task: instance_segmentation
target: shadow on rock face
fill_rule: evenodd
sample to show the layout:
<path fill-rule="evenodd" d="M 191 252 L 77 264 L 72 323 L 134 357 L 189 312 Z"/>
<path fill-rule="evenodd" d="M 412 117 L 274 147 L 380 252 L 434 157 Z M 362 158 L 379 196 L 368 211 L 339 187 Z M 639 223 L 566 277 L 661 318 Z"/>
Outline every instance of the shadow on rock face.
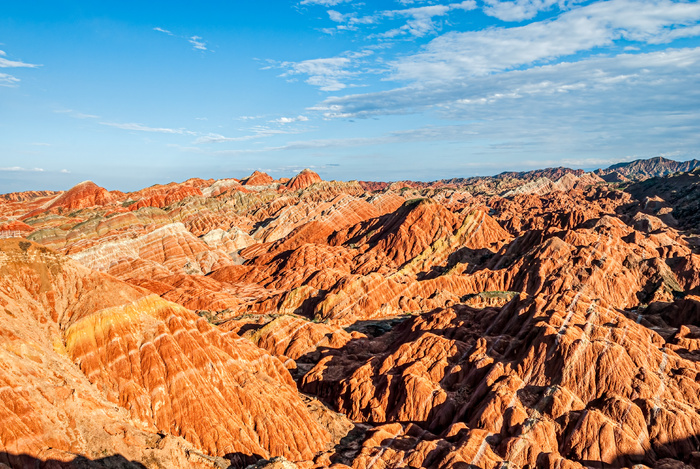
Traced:
<path fill-rule="evenodd" d="M 4 469 L 8 468 L 15 469 L 118 469 L 146 469 L 146 466 L 137 461 L 131 461 L 119 454 L 114 455 L 92 460 L 83 456 L 79 455 L 70 461 L 62 461 L 51 459 L 43 460 L 24 454 L 0 453 L 0 469 Z"/>
<path fill-rule="evenodd" d="M 224 456 L 231 464 L 229 469 L 242 469 L 255 464 L 259 461 L 263 459 L 263 457 L 257 454 L 252 455 L 241 453 L 229 453 Z"/>

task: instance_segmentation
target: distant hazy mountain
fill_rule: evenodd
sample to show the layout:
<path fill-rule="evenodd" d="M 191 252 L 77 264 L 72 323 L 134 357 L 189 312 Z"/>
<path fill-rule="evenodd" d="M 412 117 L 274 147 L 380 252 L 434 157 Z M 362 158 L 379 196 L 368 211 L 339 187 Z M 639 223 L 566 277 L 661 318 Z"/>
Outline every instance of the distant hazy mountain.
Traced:
<path fill-rule="evenodd" d="M 606 169 L 599 169 L 594 172 L 599 176 L 609 182 L 623 181 L 627 179 L 638 180 L 662 176 L 679 172 L 688 172 L 700 166 L 700 161 L 694 159 L 692 160 L 680 162 L 660 157 L 636 160 L 631 162 L 619 163 L 611 166 Z"/>

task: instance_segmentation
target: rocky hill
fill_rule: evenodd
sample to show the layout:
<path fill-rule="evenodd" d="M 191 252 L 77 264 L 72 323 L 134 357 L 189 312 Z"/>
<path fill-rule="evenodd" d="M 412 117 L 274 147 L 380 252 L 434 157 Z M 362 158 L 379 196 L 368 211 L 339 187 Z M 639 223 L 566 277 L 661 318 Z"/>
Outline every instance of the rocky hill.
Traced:
<path fill-rule="evenodd" d="M 697 171 L 652 178 L 622 187 L 588 172 L 557 169 L 427 183 L 374 184 L 326 181 L 310 170 L 284 181 L 258 172 L 244 179 L 190 180 L 121 194 L 88 182 L 62 193 L 33 192 L 0 197 L 0 462 L 0 467 L 115 467 L 422 468 L 470 468 L 699 467 L 700 459 L 700 256 L 697 230 Z"/>
<path fill-rule="evenodd" d="M 700 167 L 700 161 L 694 159 L 692 160 L 680 162 L 660 157 L 656 157 L 648 159 L 641 159 L 630 162 L 619 163 L 611 166 L 606 169 L 600 169 L 594 172 L 607 181 L 612 182 L 631 180 L 637 181 L 654 177 L 659 177 L 677 173 L 688 172 Z"/>

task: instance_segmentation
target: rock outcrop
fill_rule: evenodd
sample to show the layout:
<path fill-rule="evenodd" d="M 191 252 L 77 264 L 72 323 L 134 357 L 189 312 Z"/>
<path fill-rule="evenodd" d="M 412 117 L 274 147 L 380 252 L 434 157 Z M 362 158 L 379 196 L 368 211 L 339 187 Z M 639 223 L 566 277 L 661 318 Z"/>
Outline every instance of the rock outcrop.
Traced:
<path fill-rule="evenodd" d="M 305 169 L 291 179 L 285 184 L 288 189 L 292 190 L 296 190 L 303 189 L 317 182 L 321 182 L 321 178 L 318 174 L 313 171 L 309 169 Z"/>
<path fill-rule="evenodd" d="M 247 179 L 191 180 L 120 194 L 85 183 L 65 193 L 30 192 L 0 197 L 0 238 L 0 269 L 0 463 L 12 467 L 131 467 L 292 467 L 303 468 L 478 468 L 693 467 L 700 465 L 700 241 L 698 230 L 698 170 L 668 176 L 663 172 L 688 169 L 694 164 L 652 160 L 618 166 L 600 175 L 562 168 L 431 182 L 369 183 L 325 181 L 308 169 L 287 181 L 256 172 Z"/>
<path fill-rule="evenodd" d="M 107 205 L 115 201 L 114 197 L 105 189 L 96 185 L 91 181 L 84 181 L 57 197 L 48 208 L 60 208 L 66 210 L 76 210 L 96 206 Z"/>
<path fill-rule="evenodd" d="M 628 179 L 637 180 L 647 179 L 651 177 L 659 177 L 681 172 L 688 172 L 692 171 L 700 166 L 700 161 L 696 160 L 692 160 L 679 162 L 662 157 L 654 157 L 654 158 L 635 160 L 631 162 L 626 162 L 615 164 L 605 169 L 597 170 L 595 173 L 602 177 L 618 174 Z"/>
<path fill-rule="evenodd" d="M 188 310 L 105 275 L 90 270 L 53 251 L 27 241 L 9 240 L 0 243 L 0 300 L 3 305 L 2 341 L 0 351 L 4 357 L 0 439 L 2 451 L 39 457 L 69 458 L 69 452 L 92 456 L 116 451 L 145 460 L 150 452 L 161 457 L 168 451 L 157 451 L 165 433 L 175 439 L 171 444 L 186 460 L 188 448 L 213 457 L 229 456 L 234 463 L 276 454 L 295 460 L 311 458 L 332 443 L 330 434 L 307 409 L 282 363 L 245 339 L 220 331 Z"/>
<path fill-rule="evenodd" d="M 241 183 L 246 186 L 259 186 L 271 184 L 274 180 L 272 177 L 265 173 L 256 170 L 248 177 L 241 180 Z"/>

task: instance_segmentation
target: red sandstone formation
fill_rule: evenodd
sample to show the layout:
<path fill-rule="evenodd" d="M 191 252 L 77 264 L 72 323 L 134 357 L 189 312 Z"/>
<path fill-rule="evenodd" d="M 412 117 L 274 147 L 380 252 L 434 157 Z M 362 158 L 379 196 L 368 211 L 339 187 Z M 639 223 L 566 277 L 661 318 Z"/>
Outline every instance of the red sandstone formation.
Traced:
<path fill-rule="evenodd" d="M 143 207 L 166 207 L 185 198 L 185 197 L 197 195 L 202 196 L 202 192 L 199 188 L 185 185 L 160 192 L 139 200 L 129 206 L 129 210 L 133 211 Z"/>
<path fill-rule="evenodd" d="M 80 468 L 76 454 L 105 465 L 136 461 L 148 467 L 242 467 L 259 459 L 256 468 L 469 468 L 699 467 L 700 463 L 700 366 L 700 243 L 697 228 L 697 172 L 645 179 L 622 190 L 589 172 L 553 169 L 429 183 L 369 184 L 322 181 L 310 170 L 282 183 L 258 171 L 245 180 L 190 180 L 121 195 L 84 183 L 59 196 L 40 192 L 1 198 L 2 227 L 18 227 L 29 240 L 0 240 L 0 395 L 0 463 L 13 467 L 59 464 Z M 629 164 L 630 179 L 640 179 L 675 166 L 662 160 Z"/>
<path fill-rule="evenodd" d="M 285 184 L 288 189 L 293 190 L 303 189 L 309 186 L 322 180 L 320 176 L 312 170 L 308 169 L 305 169 L 292 178 Z"/>
<path fill-rule="evenodd" d="M 68 210 L 74 210 L 101 205 L 107 205 L 115 201 L 114 197 L 105 189 L 96 185 L 91 181 L 85 181 L 75 186 L 66 192 L 60 195 L 48 208 L 60 208 Z"/>
<path fill-rule="evenodd" d="M 24 223 L 20 221 L 15 220 L 11 221 L 0 223 L 0 236 L 5 238 L 10 237 L 25 237 L 34 230 L 31 226 Z"/>
<path fill-rule="evenodd" d="M 241 184 L 249 186 L 258 186 L 271 184 L 275 180 L 265 173 L 256 170 L 248 177 L 241 180 Z"/>
<path fill-rule="evenodd" d="M 161 431 L 188 441 L 176 442 L 184 453 L 188 445 L 214 457 L 240 453 L 241 461 L 256 455 L 280 454 L 295 460 L 311 458 L 330 444 L 331 436 L 298 397 L 294 384 L 282 363 L 246 340 L 220 331 L 186 309 L 84 267 L 55 252 L 26 241 L 10 240 L 2 243 L 0 298 L 4 307 L 2 332 L 4 403 L 0 410 L 0 440 L 3 450 L 38 457 L 50 455 L 65 459 L 72 453 L 97 455 L 141 441 L 142 447 L 129 449 L 129 454 L 154 451 Z"/>
<path fill-rule="evenodd" d="M 54 197 L 60 193 L 54 191 L 28 191 L 24 192 L 17 192 L 5 194 L 0 195 L 0 198 L 6 201 L 11 201 L 20 202 L 29 201 L 37 198 L 50 196 Z"/>

